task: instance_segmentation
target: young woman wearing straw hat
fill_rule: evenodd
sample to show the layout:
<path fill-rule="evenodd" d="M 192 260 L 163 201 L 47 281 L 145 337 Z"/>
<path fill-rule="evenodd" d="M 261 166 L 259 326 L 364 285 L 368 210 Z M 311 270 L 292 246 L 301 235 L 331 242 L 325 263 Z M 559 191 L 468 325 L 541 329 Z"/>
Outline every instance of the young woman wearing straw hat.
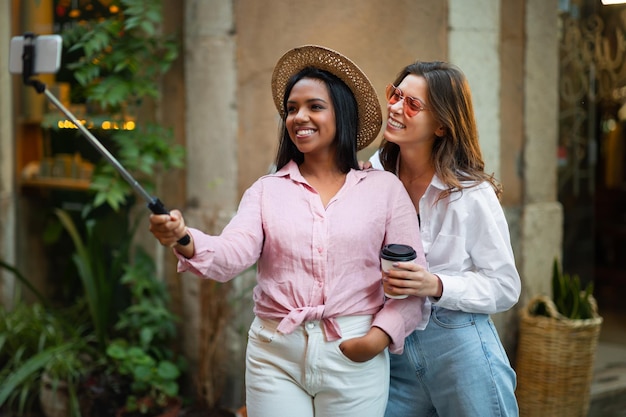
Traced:
<path fill-rule="evenodd" d="M 172 245 L 179 260 L 178 271 L 187 271 L 222 282 L 229 280 L 253 264 L 257 263 L 257 284 L 254 290 L 255 318 L 250 327 L 246 357 L 246 394 L 247 412 L 250 417 L 313 416 L 382 417 L 388 396 L 389 368 L 387 349 L 398 354 L 402 351 L 405 338 L 414 328 L 424 328 L 428 312 L 423 299 L 416 297 L 385 301 L 381 280 L 379 252 L 386 243 L 401 243 L 413 246 L 418 254 L 417 263 L 425 264 L 415 209 L 401 182 L 391 173 L 373 170 L 359 171 L 356 152 L 373 141 L 380 130 L 382 119 L 376 92 L 360 69 L 343 55 L 323 47 L 308 45 L 288 51 L 276 64 L 271 83 L 274 101 L 282 121 L 275 173 L 260 178 L 244 194 L 237 213 L 219 236 L 211 236 L 186 226 L 180 211 L 174 210 L 168 215 L 151 215 L 149 228 L 162 245 Z M 186 246 L 175 243 L 187 233 L 192 241 Z"/>
<path fill-rule="evenodd" d="M 370 160 L 374 167 L 393 172 L 401 179 L 415 204 L 421 223 L 421 235 L 429 269 L 407 263 L 405 271 L 392 271 L 384 277 L 386 290 L 391 293 L 428 297 L 433 304 L 427 329 L 416 331 L 406 339 L 404 354 L 391 356 L 391 387 L 386 417 L 502 417 L 519 415 L 515 394 L 516 377 L 489 315 L 510 309 L 517 303 L 521 288 L 520 278 L 516 269 L 507 222 L 499 202 L 500 186 L 484 169 L 469 86 L 463 73 L 456 67 L 444 62 L 416 62 L 405 67 L 386 91 L 388 117 L 380 149 Z"/>

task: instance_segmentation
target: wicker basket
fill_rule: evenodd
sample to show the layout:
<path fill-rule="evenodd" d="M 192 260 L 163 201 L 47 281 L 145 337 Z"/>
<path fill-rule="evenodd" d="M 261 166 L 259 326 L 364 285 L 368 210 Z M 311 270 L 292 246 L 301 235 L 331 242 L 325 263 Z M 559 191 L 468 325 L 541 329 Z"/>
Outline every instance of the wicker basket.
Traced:
<path fill-rule="evenodd" d="M 593 363 L 602 320 L 597 311 L 597 305 L 592 297 L 594 318 L 579 320 L 569 319 L 560 314 L 552 300 L 544 296 L 537 296 L 531 300 L 521 312 L 521 316 L 516 363 L 518 385 L 516 393 L 520 409 L 520 417 L 586 417 L 589 409 L 590 391 L 593 374 Z M 539 303 L 544 303 L 551 317 L 531 315 Z"/>

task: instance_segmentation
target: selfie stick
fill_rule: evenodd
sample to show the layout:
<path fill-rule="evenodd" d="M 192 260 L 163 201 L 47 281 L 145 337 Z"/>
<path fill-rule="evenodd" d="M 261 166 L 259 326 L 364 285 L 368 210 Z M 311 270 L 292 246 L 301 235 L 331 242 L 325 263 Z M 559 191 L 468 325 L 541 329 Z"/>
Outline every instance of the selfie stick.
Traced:
<path fill-rule="evenodd" d="M 47 89 L 45 84 L 38 80 L 32 78 L 34 65 L 35 47 L 35 35 L 31 33 L 25 33 L 22 59 L 23 63 L 23 84 L 32 86 L 39 94 L 43 93 L 79 130 L 105 159 L 114 167 L 131 186 L 132 188 L 146 200 L 148 208 L 155 214 L 168 214 L 168 211 L 160 200 L 156 197 L 151 196 L 133 177 L 121 164 L 98 140 L 83 124 L 79 122 L 75 116 Z M 184 246 L 190 243 L 190 238 L 188 234 L 176 242 Z"/>

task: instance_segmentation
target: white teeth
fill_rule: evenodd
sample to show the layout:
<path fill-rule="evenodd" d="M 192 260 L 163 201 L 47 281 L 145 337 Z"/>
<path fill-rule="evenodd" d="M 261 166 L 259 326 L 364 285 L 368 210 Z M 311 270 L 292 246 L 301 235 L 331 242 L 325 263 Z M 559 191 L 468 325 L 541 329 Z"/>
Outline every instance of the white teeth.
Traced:
<path fill-rule="evenodd" d="M 300 130 L 296 131 L 296 134 L 301 135 L 310 135 L 314 133 L 314 130 L 312 129 L 307 129 L 305 130 Z"/>
<path fill-rule="evenodd" d="M 388 121 L 387 123 L 391 126 L 395 128 L 401 129 L 405 127 L 404 125 L 392 119 L 388 119 Z"/>

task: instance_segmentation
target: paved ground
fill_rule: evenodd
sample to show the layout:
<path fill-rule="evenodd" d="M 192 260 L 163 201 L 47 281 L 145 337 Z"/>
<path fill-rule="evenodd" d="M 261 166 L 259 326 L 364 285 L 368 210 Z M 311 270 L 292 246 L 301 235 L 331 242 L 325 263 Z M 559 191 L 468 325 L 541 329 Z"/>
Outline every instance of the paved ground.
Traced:
<path fill-rule="evenodd" d="M 591 389 L 591 402 L 588 417 L 626 417 L 626 315 L 623 311 L 617 312 L 608 311 L 603 314 L 604 320 L 594 364 L 594 378 Z"/>

